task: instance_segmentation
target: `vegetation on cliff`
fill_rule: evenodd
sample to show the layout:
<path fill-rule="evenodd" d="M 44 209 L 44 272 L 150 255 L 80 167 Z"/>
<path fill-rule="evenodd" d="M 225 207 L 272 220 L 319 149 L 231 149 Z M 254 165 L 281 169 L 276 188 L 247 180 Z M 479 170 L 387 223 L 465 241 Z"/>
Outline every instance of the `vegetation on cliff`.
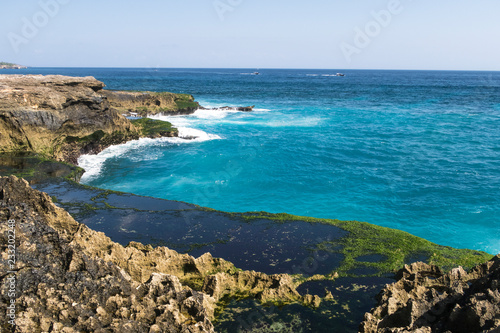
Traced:
<path fill-rule="evenodd" d="M 132 120 L 132 122 L 136 127 L 140 129 L 142 136 L 151 137 L 160 137 L 177 136 L 178 130 L 173 127 L 171 123 L 164 121 L 147 118 L 142 118 L 138 119 Z"/>
<path fill-rule="evenodd" d="M 198 103 L 194 101 L 194 96 L 186 94 L 176 94 L 168 92 L 131 91 L 117 91 L 103 90 L 101 93 L 107 98 L 111 106 L 116 109 L 125 114 L 136 114 L 143 117 L 159 114 L 189 114 L 201 107 Z"/>

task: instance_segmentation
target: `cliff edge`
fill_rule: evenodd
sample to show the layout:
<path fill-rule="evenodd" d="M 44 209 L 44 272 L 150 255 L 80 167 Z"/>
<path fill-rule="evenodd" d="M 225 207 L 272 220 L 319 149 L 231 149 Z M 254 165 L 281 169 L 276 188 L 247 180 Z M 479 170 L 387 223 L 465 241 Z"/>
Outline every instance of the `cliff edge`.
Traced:
<path fill-rule="evenodd" d="M 27 151 L 41 154 L 50 158 L 75 164 L 80 155 L 99 152 L 111 145 L 120 143 L 146 136 L 141 126 L 136 126 L 117 110 L 111 107 L 110 103 L 102 93 L 104 84 L 92 77 L 70 77 L 55 75 L 46 76 L 38 75 L 0 75 L 0 152 L 23 152 Z M 173 129 L 162 135 L 171 136 L 177 136 L 177 131 Z"/>

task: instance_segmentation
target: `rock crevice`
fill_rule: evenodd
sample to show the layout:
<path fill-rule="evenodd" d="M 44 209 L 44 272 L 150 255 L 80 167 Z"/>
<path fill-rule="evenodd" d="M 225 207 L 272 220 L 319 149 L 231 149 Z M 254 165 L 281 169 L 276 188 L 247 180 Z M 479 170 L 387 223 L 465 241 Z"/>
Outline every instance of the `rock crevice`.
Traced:
<path fill-rule="evenodd" d="M 360 328 L 360 332 L 366 333 L 440 332 L 466 333 L 479 332 L 497 332 L 500 328 L 500 255 L 495 257 L 490 261 L 474 268 L 468 273 L 461 267 L 453 269 L 447 273 L 443 273 L 438 267 L 419 262 L 406 266 L 397 273 L 398 281 L 385 287 L 378 297 L 378 306 L 365 315 L 365 319 Z"/>

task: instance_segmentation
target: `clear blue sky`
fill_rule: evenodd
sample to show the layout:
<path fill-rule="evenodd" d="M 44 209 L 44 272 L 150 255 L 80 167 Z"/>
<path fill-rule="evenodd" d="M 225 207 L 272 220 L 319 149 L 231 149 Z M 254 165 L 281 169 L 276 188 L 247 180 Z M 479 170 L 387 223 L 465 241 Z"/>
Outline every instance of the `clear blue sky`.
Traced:
<path fill-rule="evenodd" d="M 413 0 L 315 0 L 311 1 L 285 0 L 116 0 L 24 0 L 19 1 L 2 1 L 0 17 L 0 60 L 33 66 L 90 67 L 206 67 L 251 68 L 402 69 L 485 70 L 500 70 L 500 0 Z M 376 20 L 373 13 L 391 13 Z M 58 8 L 40 4 L 61 3 Z M 372 36 L 360 36 L 360 31 L 367 32 Z M 36 30 L 28 29 L 32 23 Z"/>

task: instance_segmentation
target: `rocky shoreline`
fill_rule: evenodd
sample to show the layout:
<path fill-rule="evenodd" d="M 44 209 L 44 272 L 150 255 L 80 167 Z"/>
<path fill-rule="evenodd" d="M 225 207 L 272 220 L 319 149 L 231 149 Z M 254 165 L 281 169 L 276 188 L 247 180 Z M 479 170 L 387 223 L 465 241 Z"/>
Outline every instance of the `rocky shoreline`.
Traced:
<path fill-rule="evenodd" d="M 334 285 L 339 277 L 349 276 L 363 255 L 381 253 L 377 260 L 386 262 L 376 274 L 387 274 L 401 262 L 418 253 L 429 253 L 428 263 L 463 263 L 469 267 L 485 261 L 489 255 L 475 251 L 449 249 L 429 243 L 412 236 L 357 222 L 325 221 L 345 230 L 341 239 L 315 244 L 317 250 L 343 253 L 344 258 L 340 266 L 331 268 L 328 274 L 316 274 L 308 277 L 302 274 L 267 274 L 250 270 L 242 270 L 224 259 L 218 259 L 206 252 L 195 257 L 163 246 L 155 247 L 134 242 L 124 246 L 78 222 L 61 208 L 56 206 L 48 195 L 31 188 L 26 181 L 11 176 L 0 178 L 2 269 L 0 276 L 2 287 L 0 310 L 9 313 L 9 280 L 15 275 L 17 332 L 53 331 L 58 332 L 103 331 L 158 332 L 214 332 L 213 322 L 225 307 L 251 298 L 262 304 L 277 305 L 286 309 L 294 304 L 310 311 L 324 312 L 335 328 L 334 309 L 350 303 L 334 292 L 303 292 L 305 285 Z M 16 174 L 16 169 L 30 168 L 37 172 L 20 172 L 22 176 L 35 181 L 42 173 L 52 177 L 63 176 L 78 181 L 81 171 L 73 165 L 81 154 L 97 153 L 111 145 L 143 137 L 177 136 L 177 131 L 168 123 L 145 118 L 131 121 L 122 115 L 189 114 L 202 107 L 190 95 L 148 92 L 120 92 L 103 90 L 104 84 L 90 77 L 0 75 L 0 169 L 5 168 L 4 174 Z M 498 257 L 467 273 L 462 268 L 444 274 L 439 267 L 423 263 L 407 266 L 397 274 L 398 281 L 385 287 L 378 299 L 379 303 L 365 318 L 360 332 L 475 332 L 488 332 L 500 326 L 499 291 L 499 261 Z M 269 214 L 236 216 L 248 222 L 269 220 L 283 228 L 296 217 Z M 11 226 L 7 221 L 15 221 L 16 270 L 8 274 L 9 246 L 8 231 Z M 87 202 L 81 205 L 93 212 L 117 209 L 105 201 L 96 209 Z M 377 234 L 393 244 L 384 253 L 377 244 Z M 259 332 L 259 322 L 252 327 L 246 321 L 241 331 Z M 7 317 L 2 317 L 0 324 L 2 331 L 10 328 Z M 195 219 L 205 214 L 201 209 L 192 215 Z M 68 201 L 63 207 L 74 208 L 74 203 Z M 254 107 L 236 108 L 245 113 Z M 295 329 L 305 330 L 297 323 Z M 187 212 L 185 206 L 177 211 Z M 399 251 L 403 257 L 394 256 Z"/>
<path fill-rule="evenodd" d="M 129 121 L 123 114 L 144 117 L 158 114 L 179 115 L 191 114 L 201 107 L 191 95 L 170 93 L 113 91 L 104 90 L 105 84 L 92 77 L 79 78 L 56 75 L 0 75 L 0 153 L 27 152 L 37 153 L 52 159 L 76 165 L 78 157 L 84 154 L 96 154 L 110 146 L 145 137 L 153 138 L 178 136 L 178 131 L 167 122 L 157 121 Z M 236 107 L 241 111 L 251 111 L 254 107 Z"/>

